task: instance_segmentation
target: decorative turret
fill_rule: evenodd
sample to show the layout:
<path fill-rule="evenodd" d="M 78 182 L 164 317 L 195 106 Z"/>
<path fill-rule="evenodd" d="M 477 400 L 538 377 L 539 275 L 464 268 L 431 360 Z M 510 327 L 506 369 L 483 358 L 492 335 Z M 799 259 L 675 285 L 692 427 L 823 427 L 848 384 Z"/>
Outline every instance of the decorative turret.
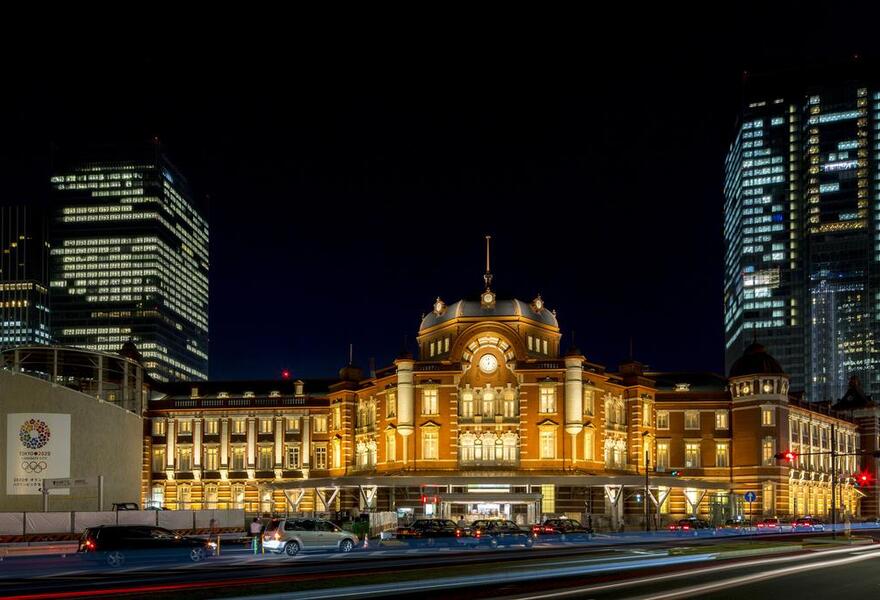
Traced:
<path fill-rule="evenodd" d="M 768 353 L 763 345 L 754 342 L 746 348 L 744 353 L 732 366 L 729 375 L 731 393 L 735 399 L 748 396 L 783 396 L 787 399 L 789 379 L 778 362 Z"/>

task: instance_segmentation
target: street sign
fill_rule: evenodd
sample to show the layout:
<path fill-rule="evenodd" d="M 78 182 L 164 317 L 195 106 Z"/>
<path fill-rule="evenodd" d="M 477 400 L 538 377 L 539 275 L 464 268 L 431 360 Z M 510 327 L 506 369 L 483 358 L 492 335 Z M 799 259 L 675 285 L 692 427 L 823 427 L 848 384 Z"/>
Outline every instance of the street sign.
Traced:
<path fill-rule="evenodd" d="M 97 484 L 97 478 L 62 478 L 58 479 L 43 479 L 43 490 L 59 489 L 64 488 L 96 486 Z"/>
<path fill-rule="evenodd" d="M 747 502 L 751 503 L 756 501 L 756 493 L 752 491 L 751 491 L 744 493 L 744 500 Z"/>

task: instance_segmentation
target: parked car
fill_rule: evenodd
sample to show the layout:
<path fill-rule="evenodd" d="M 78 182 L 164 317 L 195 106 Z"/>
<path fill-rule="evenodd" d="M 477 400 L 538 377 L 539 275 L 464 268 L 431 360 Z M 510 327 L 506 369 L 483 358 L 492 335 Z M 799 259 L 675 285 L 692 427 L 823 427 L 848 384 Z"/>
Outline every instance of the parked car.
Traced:
<path fill-rule="evenodd" d="M 543 523 L 531 527 L 533 534 L 538 541 L 589 541 L 592 537 L 593 530 L 584 526 L 578 520 L 563 518 L 546 519 Z"/>
<path fill-rule="evenodd" d="M 407 527 L 399 527 L 397 531 L 397 538 L 411 546 L 420 546 L 431 547 L 440 545 L 459 546 L 477 546 L 477 540 L 462 528 L 458 527 L 453 521 L 446 519 L 417 519 Z"/>
<path fill-rule="evenodd" d="M 791 524 L 791 530 L 794 532 L 823 532 L 825 529 L 824 523 L 821 521 L 809 516 L 794 519 Z"/>
<path fill-rule="evenodd" d="M 336 525 L 323 519 L 305 518 L 275 518 L 268 522 L 263 532 L 263 547 L 267 550 L 277 553 L 284 553 L 290 556 L 296 556 L 300 551 L 323 550 L 334 550 L 346 553 L 354 549 L 359 541 L 356 535 L 351 532 L 343 530 Z"/>
<path fill-rule="evenodd" d="M 708 522 L 704 520 L 692 517 L 690 518 L 682 519 L 675 523 L 669 524 L 669 530 L 675 532 L 679 535 L 690 535 L 697 536 L 703 533 L 711 532 L 714 533 L 714 530 Z"/>
<path fill-rule="evenodd" d="M 530 530 L 521 527 L 512 521 L 508 520 L 478 520 L 471 523 L 471 533 L 478 543 L 493 548 L 504 545 L 523 545 L 528 548 L 532 547 L 535 541 L 534 536 Z"/>
<path fill-rule="evenodd" d="M 173 532 L 164 528 L 149 526 L 102 525 L 85 529 L 80 540 L 77 552 L 83 558 L 90 560 L 100 560 L 113 567 L 120 567 L 131 560 L 152 559 L 183 559 L 195 562 L 201 561 L 213 553 L 214 545 L 205 540 L 177 535 Z"/>
<path fill-rule="evenodd" d="M 792 527 L 788 524 L 783 522 L 777 517 L 770 517 L 762 520 L 757 523 L 757 533 L 780 533 L 787 530 L 790 531 Z"/>
<path fill-rule="evenodd" d="M 139 510 L 138 504 L 133 502 L 124 502 L 120 503 L 112 503 L 112 510 L 117 511 L 135 511 Z"/>

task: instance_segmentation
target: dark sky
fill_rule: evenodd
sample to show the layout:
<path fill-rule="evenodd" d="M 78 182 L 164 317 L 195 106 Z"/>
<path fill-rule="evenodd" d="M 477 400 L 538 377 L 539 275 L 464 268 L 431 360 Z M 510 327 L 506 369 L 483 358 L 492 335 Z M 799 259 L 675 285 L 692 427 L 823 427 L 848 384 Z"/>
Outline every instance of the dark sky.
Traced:
<path fill-rule="evenodd" d="M 664 370 L 722 370 L 722 162 L 740 102 L 743 70 L 760 71 L 873 53 L 873 37 L 859 36 L 834 13 L 827 14 L 824 38 L 791 21 L 777 31 L 745 10 L 720 28 L 693 26 L 668 13 L 645 33 L 618 22 L 606 28 L 598 21 L 564 31 L 528 21 L 502 35 L 476 27 L 427 33 L 410 29 L 405 37 L 369 29 L 357 36 L 329 27 L 318 32 L 301 22 L 284 37 L 247 27 L 249 38 L 225 35 L 169 40 L 164 32 L 146 45 L 140 35 L 47 39 L 3 57 L 6 87 L 0 104 L 6 125 L 0 155 L 4 202 L 30 201 L 44 195 L 50 141 L 63 146 L 159 138 L 200 197 L 209 197 L 211 233 L 211 378 L 275 378 L 283 367 L 302 377 L 330 375 L 343 365 L 352 342 L 357 364 L 389 364 L 407 336 L 412 346 L 421 316 L 439 294 L 447 303 L 482 291 L 483 234 L 493 234 L 495 286 L 500 295 L 530 300 L 539 292 L 558 315 L 567 346 L 572 329 L 587 358 L 614 367 L 627 356 L 631 336 L 637 359 Z"/>

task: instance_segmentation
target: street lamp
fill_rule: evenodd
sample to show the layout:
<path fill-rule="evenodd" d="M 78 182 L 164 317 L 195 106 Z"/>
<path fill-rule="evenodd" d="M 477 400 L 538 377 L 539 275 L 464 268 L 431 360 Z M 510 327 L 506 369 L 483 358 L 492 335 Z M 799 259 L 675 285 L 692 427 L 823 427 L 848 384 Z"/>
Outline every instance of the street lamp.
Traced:
<path fill-rule="evenodd" d="M 649 501 L 650 497 L 649 492 L 649 478 L 650 456 L 650 452 L 648 447 L 649 439 L 648 441 L 649 431 L 642 432 L 643 445 L 645 454 L 645 531 L 650 532 L 649 511 Z"/>

